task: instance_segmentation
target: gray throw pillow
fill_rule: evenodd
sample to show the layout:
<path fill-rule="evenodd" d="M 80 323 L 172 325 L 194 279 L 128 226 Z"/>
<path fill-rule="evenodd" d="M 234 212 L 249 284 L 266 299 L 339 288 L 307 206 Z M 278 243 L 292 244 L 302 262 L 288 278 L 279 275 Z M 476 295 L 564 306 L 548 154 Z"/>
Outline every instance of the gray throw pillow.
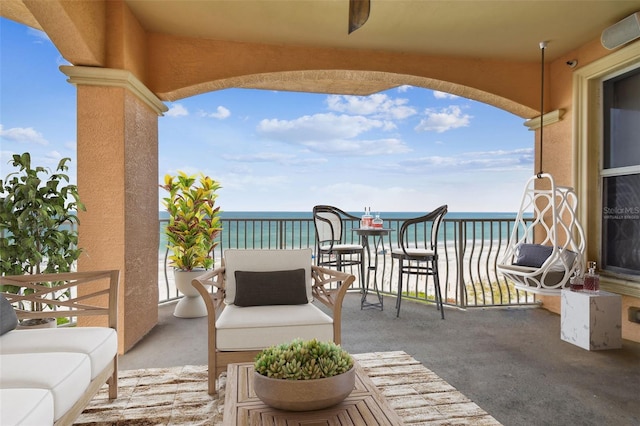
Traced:
<path fill-rule="evenodd" d="M 251 271 L 235 271 L 236 287 L 236 292 L 234 305 L 244 307 L 253 306 L 276 305 L 295 305 L 308 303 L 306 289 L 305 270 L 301 268 L 296 270 L 274 271 L 259 272 Z"/>
<path fill-rule="evenodd" d="M 18 319 L 13 307 L 4 295 L 0 294 L 0 336 L 10 331 L 15 329 L 18 323 Z"/>
<path fill-rule="evenodd" d="M 518 245 L 516 252 L 516 262 L 513 264 L 520 266 L 525 266 L 539 268 L 551 254 L 554 247 L 537 244 L 523 244 Z"/>

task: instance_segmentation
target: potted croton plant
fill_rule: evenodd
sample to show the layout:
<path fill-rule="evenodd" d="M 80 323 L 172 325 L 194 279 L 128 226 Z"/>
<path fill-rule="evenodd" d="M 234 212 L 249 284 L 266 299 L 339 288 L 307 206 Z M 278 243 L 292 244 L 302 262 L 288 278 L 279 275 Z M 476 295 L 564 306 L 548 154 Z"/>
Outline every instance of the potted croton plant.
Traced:
<path fill-rule="evenodd" d="M 334 342 L 326 341 L 296 339 L 290 342 L 272 346 L 261 351 L 255 358 L 253 383 L 256 395 L 266 404 L 275 408 L 292 411 L 305 411 L 323 409 L 337 404 L 344 400 L 354 389 L 355 379 L 354 361 L 351 355 Z"/>
<path fill-rule="evenodd" d="M 78 247 L 77 210 L 86 210 L 80 200 L 76 185 L 69 184 L 67 161 L 71 158 L 64 158 L 59 161 L 55 173 L 50 173 L 50 169 L 40 166 L 32 167 L 30 153 L 14 154 L 10 163 L 16 170 L 8 174 L 4 180 L 0 180 L 0 269 L 3 276 L 29 274 L 70 272 L 83 251 Z M 20 326 L 55 326 L 56 322 L 54 318 L 24 320 Z M 0 287 L 0 291 L 10 293 L 26 295 L 33 293 L 32 289 L 7 285 Z M 21 308 L 34 311 L 46 311 L 46 304 L 22 302 Z M 61 298 L 68 296 L 66 291 L 52 292 L 52 297 Z M 56 286 L 55 282 L 40 285 Z"/>
<path fill-rule="evenodd" d="M 168 197 L 163 198 L 163 203 L 169 214 L 169 222 L 165 230 L 168 247 L 170 254 L 168 258 L 173 267 L 176 287 L 185 296 L 178 303 L 174 311 L 175 316 L 185 318 L 201 317 L 206 315 L 206 308 L 202 299 L 197 291 L 191 286 L 191 281 L 206 270 L 212 268 L 214 263 L 212 250 L 218 245 L 216 239 L 222 229 L 219 218 L 220 210 L 215 205 L 219 183 L 211 178 L 202 174 L 188 175 L 181 171 L 176 175 L 166 175 L 164 185 L 160 186 L 169 193 Z"/>

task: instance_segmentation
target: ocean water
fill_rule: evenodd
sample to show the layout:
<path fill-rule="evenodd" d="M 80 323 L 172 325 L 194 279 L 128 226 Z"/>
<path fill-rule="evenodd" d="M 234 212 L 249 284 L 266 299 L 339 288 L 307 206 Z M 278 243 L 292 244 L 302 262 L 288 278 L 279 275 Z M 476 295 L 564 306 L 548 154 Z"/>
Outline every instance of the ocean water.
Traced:
<path fill-rule="evenodd" d="M 220 239 L 221 248 L 289 248 L 314 247 L 315 233 L 312 218 L 312 212 L 288 211 L 225 211 L 220 214 L 223 230 Z M 449 212 L 445 217 L 445 221 L 439 232 L 439 240 L 457 240 L 462 232 L 466 241 L 493 240 L 508 240 L 512 225 L 516 216 L 516 212 Z M 397 232 L 403 220 L 423 215 L 427 212 L 380 212 L 385 227 L 394 229 L 390 236 L 390 241 L 397 242 Z M 168 212 L 162 211 L 158 215 L 161 221 L 160 228 L 160 242 L 159 251 L 163 254 L 166 248 L 166 238 L 164 234 Z M 417 229 L 415 236 L 420 241 L 427 240 L 431 229 Z M 356 241 L 357 237 L 350 229 L 358 226 L 357 222 L 352 223 L 346 222 L 344 231 Z M 349 212 L 359 218 L 364 212 Z M 372 212 L 375 216 L 378 212 Z"/>

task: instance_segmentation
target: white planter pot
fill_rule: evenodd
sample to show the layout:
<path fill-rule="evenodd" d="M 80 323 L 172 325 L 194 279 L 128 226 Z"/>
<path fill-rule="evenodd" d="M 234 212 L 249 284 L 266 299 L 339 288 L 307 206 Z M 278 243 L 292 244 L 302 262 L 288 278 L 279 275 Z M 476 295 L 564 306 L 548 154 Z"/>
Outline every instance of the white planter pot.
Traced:
<path fill-rule="evenodd" d="M 56 318 L 43 318 L 39 319 L 29 319 L 21 321 L 18 325 L 16 329 L 30 329 L 53 328 L 57 328 L 57 322 Z"/>
<path fill-rule="evenodd" d="M 203 274 L 206 271 L 202 270 L 187 271 L 174 270 L 174 277 L 176 287 L 184 296 L 177 304 L 174 310 L 174 316 L 182 318 L 193 318 L 202 317 L 207 315 L 206 307 L 203 299 L 196 289 L 192 286 L 191 281 L 198 276 Z"/>

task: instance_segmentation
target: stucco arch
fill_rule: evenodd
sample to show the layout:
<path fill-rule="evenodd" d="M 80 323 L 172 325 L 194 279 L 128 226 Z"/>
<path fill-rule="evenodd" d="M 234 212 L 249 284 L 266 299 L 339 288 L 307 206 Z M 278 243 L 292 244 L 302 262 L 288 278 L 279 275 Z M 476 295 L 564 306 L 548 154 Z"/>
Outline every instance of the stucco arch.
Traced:
<path fill-rule="evenodd" d="M 232 88 L 240 88 L 305 92 L 316 92 L 315 87 L 322 87 L 321 93 L 339 94 L 350 93 L 361 95 L 367 95 L 403 85 L 408 85 L 445 92 L 491 105 L 524 118 L 535 116 L 537 111 L 514 101 L 479 89 L 441 80 L 426 77 L 374 71 L 326 70 L 303 70 L 245 75 L 201 83 L 182 90 L 181 95 L 189 95 L 183 97 L 189 97 L 209 92 Z"/>

